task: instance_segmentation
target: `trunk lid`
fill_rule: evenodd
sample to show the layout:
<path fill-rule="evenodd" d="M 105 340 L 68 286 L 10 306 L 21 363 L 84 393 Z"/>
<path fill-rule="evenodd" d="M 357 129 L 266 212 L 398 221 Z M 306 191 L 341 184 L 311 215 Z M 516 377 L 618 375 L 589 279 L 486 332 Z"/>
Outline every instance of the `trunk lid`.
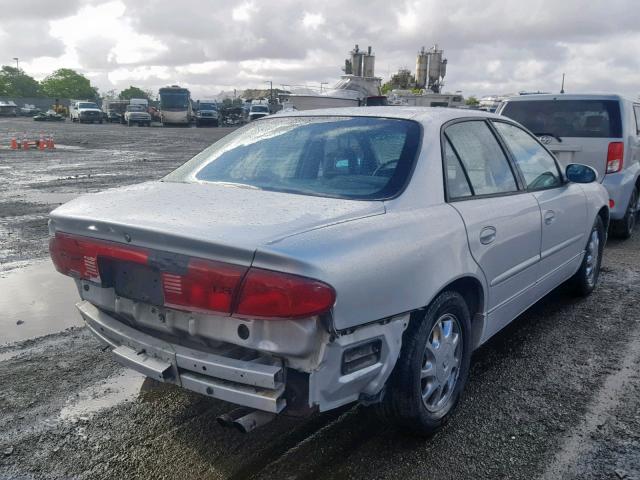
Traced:
<path fill-rule="evenodd" d="M 265 191 L 221 184 L 198 184 L 159 182 L 149 182 L 142 184 L 110 190 L 77 198 L 54 210 L 51 214 L 50 231 L 61 231 L 181 254 L 246 265 L 250 265 L 255 251 L 261 245 L 274 243 L 286 237 L 333 224 L 385 213 L 383 201 L 360 201 L 309 196 Z"/>

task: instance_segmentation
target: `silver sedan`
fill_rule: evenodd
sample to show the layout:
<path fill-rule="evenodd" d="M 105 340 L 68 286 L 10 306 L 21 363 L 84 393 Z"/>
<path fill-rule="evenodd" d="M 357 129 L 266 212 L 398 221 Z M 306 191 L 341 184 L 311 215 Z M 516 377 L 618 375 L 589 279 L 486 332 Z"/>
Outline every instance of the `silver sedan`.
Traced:
<path fill-rule="evenodd" d="M 163 179 L 77 198 L 51 212 L 51 256 L 59 272 L 75 277 L 82 300 L 77 306 L 89 328 L 120 362 L 155 379 L 246 407 L 219 419 L 247 431 L 283 412 L 326 411 L 355 401 L 374 406 L 384 417 L 418 434 L 431 434 L 443 425 L 456 406 L 468 377 L 472 351 L 554 288 L 568 280 L 578 294 L 587 295 L 596 287 L 609 218 L 608 196 L 590 167 L 572 163 L 562 172 L 554 156 L 520 125 L 506 118 L 480 112 L 433 108 L 375 107 L 286 113 L 253 122 L 215 143 Z"/>

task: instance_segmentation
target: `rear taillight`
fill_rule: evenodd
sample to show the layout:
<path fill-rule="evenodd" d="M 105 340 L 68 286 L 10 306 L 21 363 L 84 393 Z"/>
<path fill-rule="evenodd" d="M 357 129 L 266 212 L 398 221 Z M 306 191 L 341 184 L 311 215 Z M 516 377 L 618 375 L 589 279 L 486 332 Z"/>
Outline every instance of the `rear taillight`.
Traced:
<path fill-rule="evenodd" d="M 99 269 L 99 258 L 148 265 L 160 273 L 165 306 L 188 311 L 199 311 L 246 317 L 270 319 L 292 319 L 312 316 L 327 312 L 335 303 L 336 293 L 330 285 L 310 278 L 251 267 L 251 268 L 198 258 L 189 258 L 186 271 L 176 272 L 162 271 L 149 258 L 149 251 L 142 248 L 62 233 L 58 232 L 50 241 L 50 254 L 56 269 L 66 275 L 98 283 L 102 281 Z"/>
<path fill-rule="evenodd" d="M 165 306 L 191 310 L 200 310 L 230 314 L 234 297 L 241 280 L 248 268 L 219 262 L 192 258 L 189 262 L 186 274 L 180 275 L 162 272 L 162 280 Z"/>
<path fill-rule="evenodd" d="M 335 302 L 335 291 L 331 286 L 319 281 L 299 276 L 255 268 L 252 267 L 247 274 L 242 286 L 237 306 L 234 313 L 239 316 L 265 318 L 301 318 L 320 314 L 329 310 Z"/>
<path fill-rule="evenodd" d="M 115 243 L 99 241 L 84 237 L 80 237 L 62 233 L 57 233 L 50 241 L 50 254 L 55 267 L 59 272 L 69 276 L 75 277 L 100 283 L 100 274 L 98 266 L 98 257 L 102 257 L 142 264 L 146 264 L 148 260 L 148 251 L 137 247 L 122 246 Z"/>
<path fill-rule="evenodd" d="M 624 146 L 624 142 L 610 142 L 608 146 L 607 161 L 606 170 L 606 174 L 619 172 L 623 167 Z"/>

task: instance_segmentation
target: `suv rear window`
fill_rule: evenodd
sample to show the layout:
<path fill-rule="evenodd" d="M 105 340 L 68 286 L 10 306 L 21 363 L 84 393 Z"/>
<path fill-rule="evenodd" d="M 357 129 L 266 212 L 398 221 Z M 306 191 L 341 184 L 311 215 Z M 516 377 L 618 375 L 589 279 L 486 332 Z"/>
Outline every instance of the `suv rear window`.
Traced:
<path fill-rule="evenodd" d="M 511 118 L 522 124 L 537 136 L 546 134 L 561 137 L 612 138 L 622 138 L 622 133 L 619 101 L 611 100 L 532 100 L 530 101 L 515 101 L 507 102 L 501 114 Z"/>
<path fill-rule="evenodd" d="M 222 183 L 274 191 L 318 196 L 357 199 L 382 199 L 397 195 L 407 182 L 415 160 L 421 137 L 421 129 L 418 123 L 406 120 L 369 117 L 310 117 L 273 117 L 250 124 L 225 137 L 164 178 L 165 181 L 196 183 Z"/>

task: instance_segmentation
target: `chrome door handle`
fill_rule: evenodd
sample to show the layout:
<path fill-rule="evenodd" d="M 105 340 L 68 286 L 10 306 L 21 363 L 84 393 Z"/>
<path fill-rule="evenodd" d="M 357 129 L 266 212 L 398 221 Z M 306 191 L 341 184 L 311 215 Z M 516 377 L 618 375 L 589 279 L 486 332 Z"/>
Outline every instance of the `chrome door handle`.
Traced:
<path fill-rule="evenodd" d="M 544 222 L 546 225 L 550 225 L 555 219 L 555 212 L 551 210 L 549 210 L 545 212 L 544 217 Z"/>
<path fill-rule="evenodd" d="M 480 233 L 480 243 L 484 245 L 487 245 L 491 243 L 495 240 L 496 236 L 496 231 L 495 227 L 491 226 L 487 226 L 482 229 Z"/>

